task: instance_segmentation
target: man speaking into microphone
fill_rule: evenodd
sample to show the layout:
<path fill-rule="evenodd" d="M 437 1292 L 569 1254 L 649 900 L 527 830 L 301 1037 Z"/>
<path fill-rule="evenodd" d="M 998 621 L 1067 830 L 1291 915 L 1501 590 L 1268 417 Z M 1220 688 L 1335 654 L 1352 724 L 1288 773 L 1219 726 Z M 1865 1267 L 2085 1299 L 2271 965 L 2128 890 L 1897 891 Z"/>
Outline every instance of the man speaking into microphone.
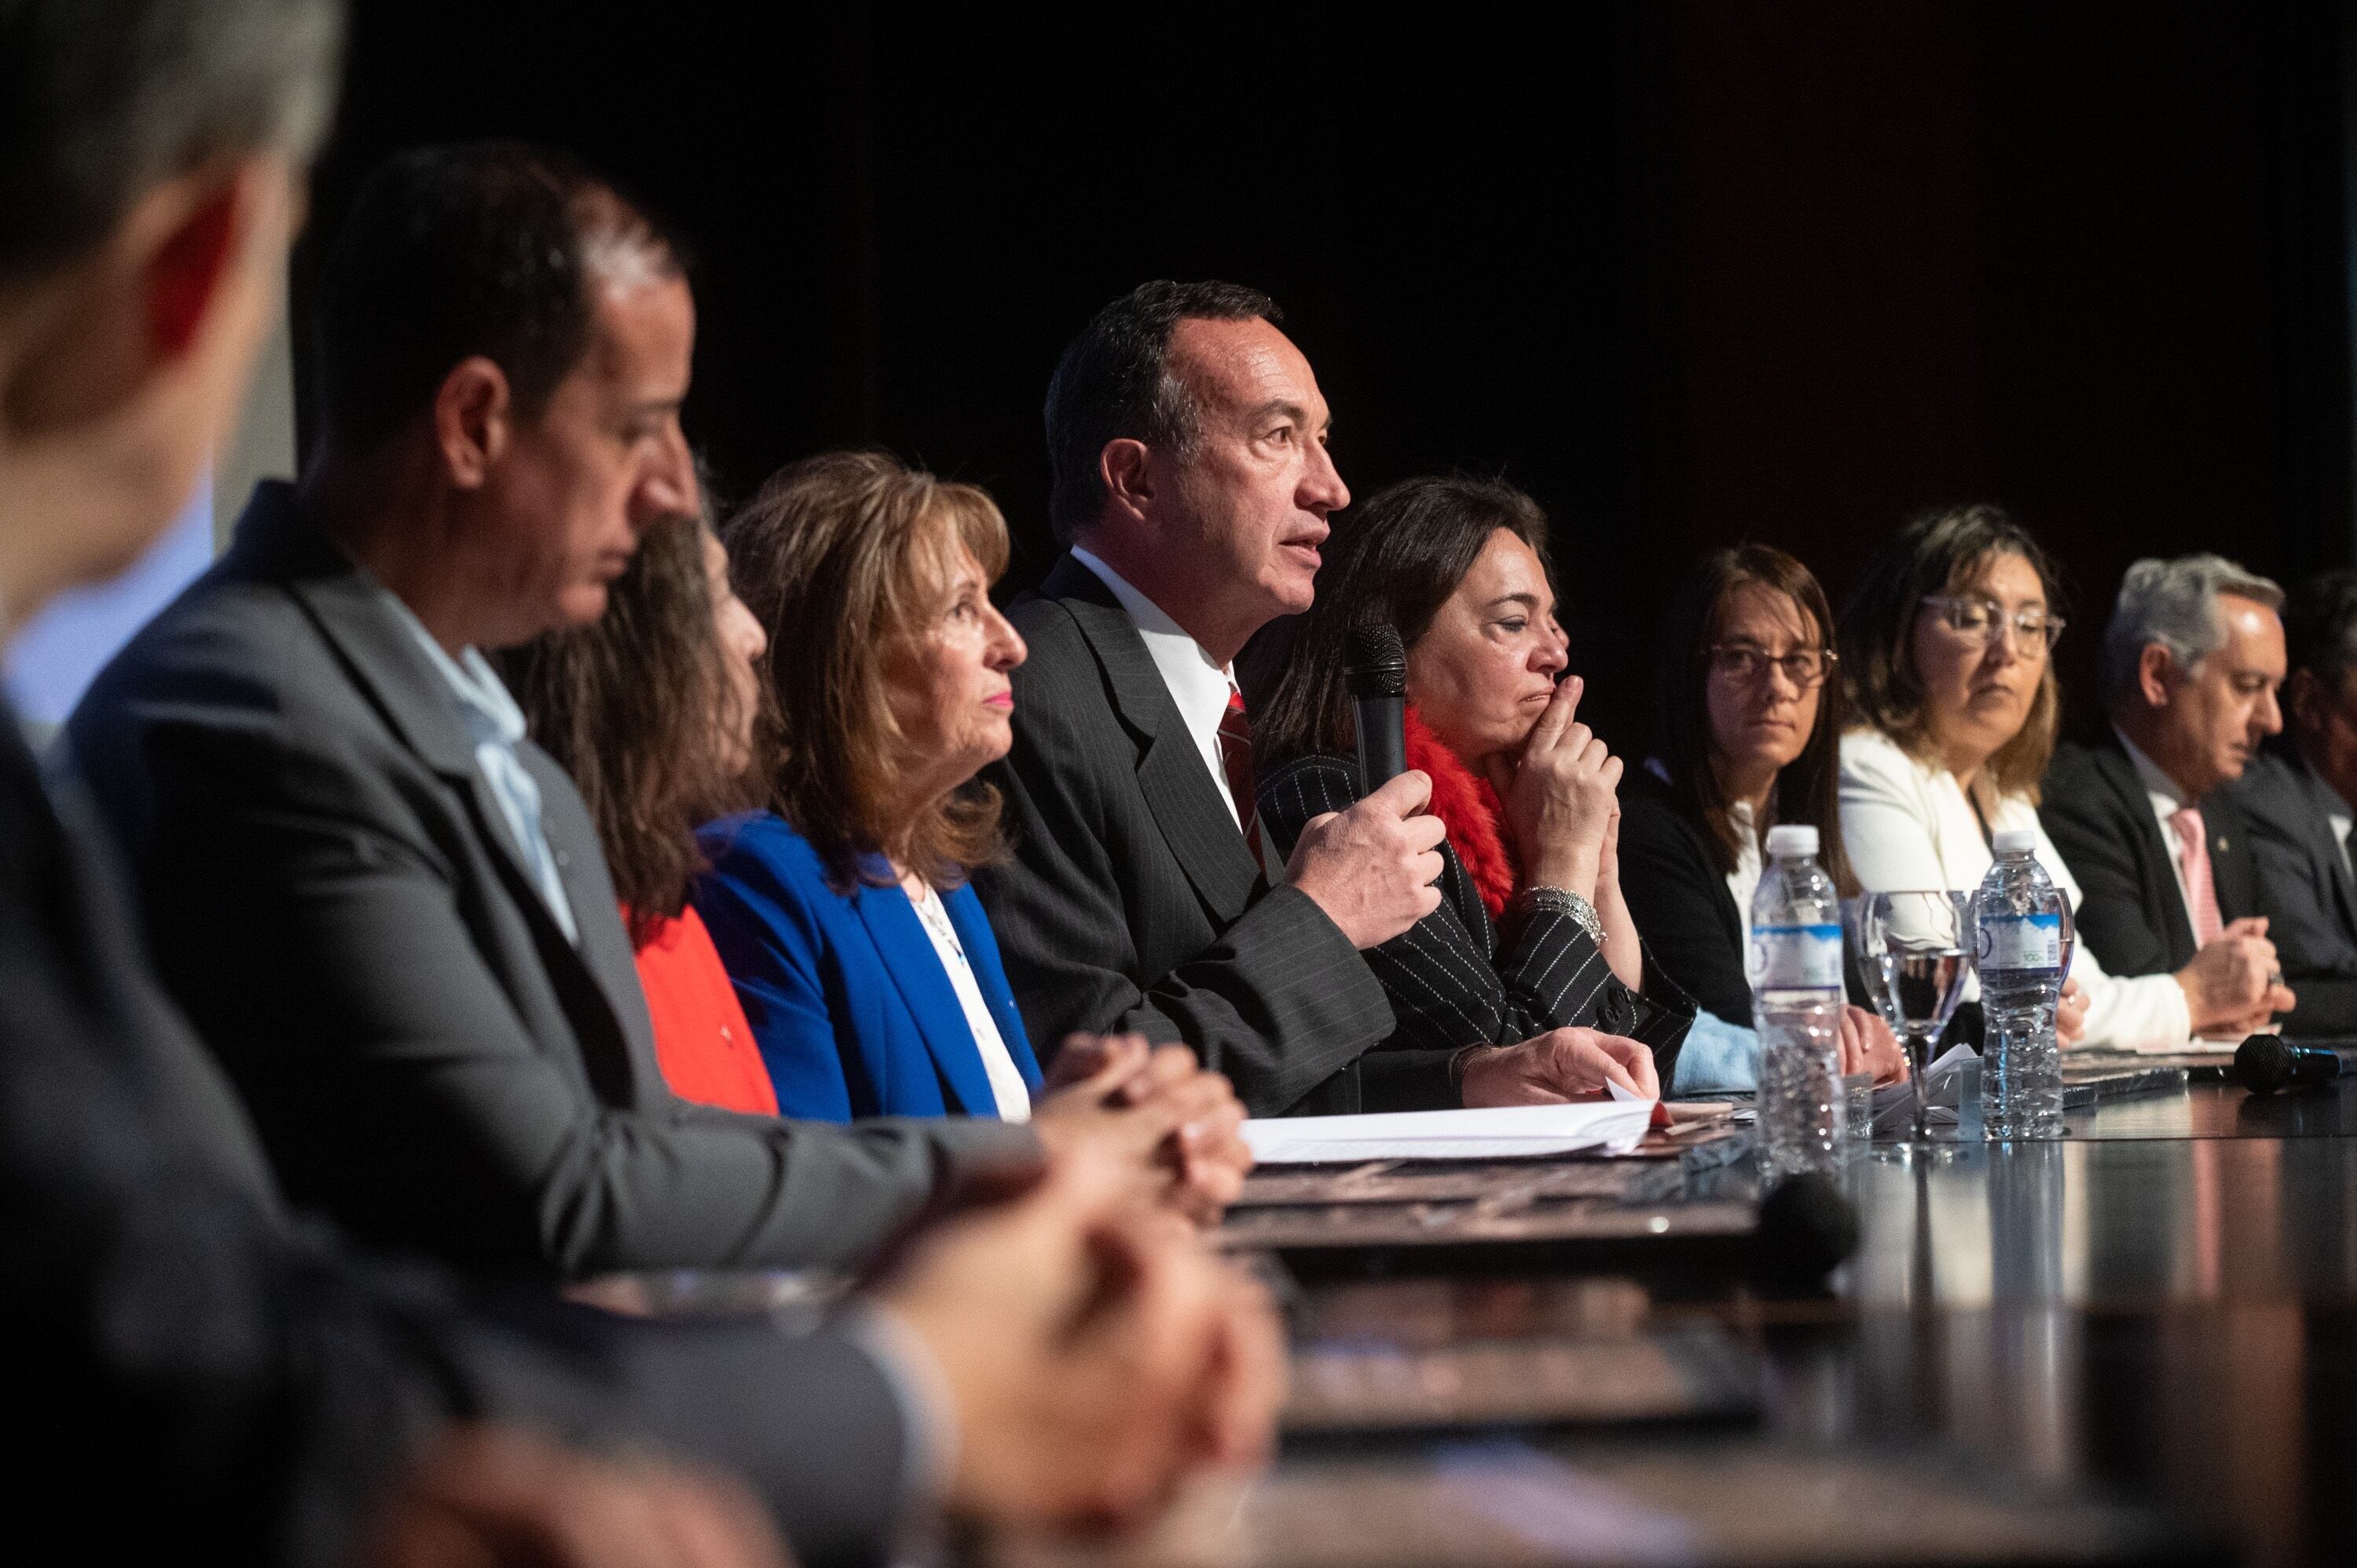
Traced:
<path fill-rule="evenodd" d="M 1047 396 L 1052 527 L 1069 553 L 1008 612 L 1031 650 L 1014 672 L 1013 750 L 985 776 L 1004 795 L 1015 858 L 975 877 L 1018 1002 L 1043 1064 L 1072 1031 L 1137 1031 L 1158 1042 L 1183 1040 L 1231 1080 L 1253 1114 L 1360 1110 L 1359 1058 L 1394 1031 L 1394 1013 L 1359 951 L 1396 937 L 1437 907 L 1442 824 L 1424 813 L 1430 780 L 1410 772 L 1305 832 L 1289 859 L 1273 854 L 1256 817 L 1251 722 L 1232 673 L 1234 658 L 1262 625 L 1309 607 L 1329 520 L 1350 499 L 1326 447 L 1329 417 L 1313 372 L 1266 296 L 1229 284 L 1146 284 L 1102 310 L 1064 351 Z"/>

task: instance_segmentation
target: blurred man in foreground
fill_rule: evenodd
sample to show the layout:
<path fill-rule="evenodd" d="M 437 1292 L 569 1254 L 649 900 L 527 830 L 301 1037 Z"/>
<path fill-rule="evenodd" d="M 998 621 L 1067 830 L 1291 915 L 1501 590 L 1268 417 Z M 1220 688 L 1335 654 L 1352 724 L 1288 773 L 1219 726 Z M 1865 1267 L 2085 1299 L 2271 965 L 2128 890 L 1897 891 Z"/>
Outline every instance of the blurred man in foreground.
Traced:
<path fill-rule="evenodd" d="M 435 1271 L 362 1257 L 325 1229 L 290 1217 L 235 1094 L 154 982 L 103 847 L 71 795 L 52 802 L 5 710 L 0 710 L 0 1325 L 21 1359 L 13 1412 L 39 1440 L 15 1481 L 73 1529 L 75 1551 L 91 1561 L 415 1562 L 470 1550 L 485 1561 L 774 1563 L 771 1521 L 804 1564 L 870 1560 L 937 1509 L 976 1521 L 1066 1526 L 1135 1517 L 1199 1464 L 1251 1457 L 1265 1437 L 1277 1380 L 1274 1335 L 1261 1301 L 1079 1157 L 1020 1196 L 920 1239 L 866 1304 L 818 1333 L 790 1338 L 766 1319 L 639 1324 L 531 1296 L 479 1296 Z M 0 0 L 0 620 L 20 624 L 57 593 L 120 570 L 178 510 L 236 406 L 299 209 L 300 169 L 327 118 L 342 20 L 335 0 Z M 740 1477 L 750 1493 L 662 1465 L 598 1457 L 618 1451 L 666 1454 Z M 645 1527 L 585 1541 L 575 1525 L 602 1506 Z"/>

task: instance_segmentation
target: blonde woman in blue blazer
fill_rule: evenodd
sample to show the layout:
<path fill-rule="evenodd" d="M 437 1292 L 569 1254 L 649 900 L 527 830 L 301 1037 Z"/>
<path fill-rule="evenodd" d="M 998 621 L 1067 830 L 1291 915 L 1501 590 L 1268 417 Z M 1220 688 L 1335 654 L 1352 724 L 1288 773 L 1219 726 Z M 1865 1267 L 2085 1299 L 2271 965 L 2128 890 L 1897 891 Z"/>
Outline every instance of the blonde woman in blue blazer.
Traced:
<path fill-rule="evenodd" d="M 969 874 L 1001 854 L 996 793 L 974 777 L 1011 745 L 1009 671 L 1026 657 L 1023 639 L 989 602 L 989 584 L 1007 560 L 1006 528 L 995 504 L 977 488 L 942 482 L 877 455 L 842 453 L 784 469 L 724 529 L 739 596 L 770 634 L 762 717 L 748 769 L 769 809 L 709 823 L 698 836 L 710 865 L 693 897 L 741 1001 L 787 1118 L 959 1114 L 1025 1121 L 1043 1080 Z"/>

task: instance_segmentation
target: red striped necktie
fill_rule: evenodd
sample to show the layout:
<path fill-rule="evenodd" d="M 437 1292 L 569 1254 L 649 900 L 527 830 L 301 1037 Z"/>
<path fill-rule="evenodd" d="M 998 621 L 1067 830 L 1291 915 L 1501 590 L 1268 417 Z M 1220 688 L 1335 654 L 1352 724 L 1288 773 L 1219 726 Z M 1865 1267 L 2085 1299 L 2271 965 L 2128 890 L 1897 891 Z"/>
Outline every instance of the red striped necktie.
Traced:
<path fill-rule="evenodd" d="M 1218 732 L 1223 771 L 1243 836 L 1257 863 L 1263 856 L 1258 827 L 1254 780 L 1251 728 L 1241 691 L 1231 682 L 1229 699 Z"/>

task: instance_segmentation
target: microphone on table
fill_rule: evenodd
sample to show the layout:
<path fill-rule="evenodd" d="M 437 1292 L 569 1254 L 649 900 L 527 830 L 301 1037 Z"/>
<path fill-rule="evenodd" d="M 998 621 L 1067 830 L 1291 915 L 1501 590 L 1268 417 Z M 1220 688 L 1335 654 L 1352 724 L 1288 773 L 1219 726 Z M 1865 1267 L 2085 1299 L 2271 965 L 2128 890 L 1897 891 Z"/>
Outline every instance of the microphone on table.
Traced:
<path fill-rule="evenodd" d="M 2336 1051 L 2327 1047 L 2291 1045 L 2273 1034 L 2253 1034 L 2234 1052 L 2235 1077 L 2253 1093 L 2268 1094 L 2288 1087 L 2320 1087 L 2335 1081 L 2341 1074 L 2341 1060 Z"/>
<path fill-rule="evenodd" d="M 1398 630 L 1391 624 L 1379 623 L 1351 628 L 1347 635 L 1344 669 L 1345 684 L 1355 711 L 1358 755 L 1363 796 L 1407 770 L 1404 738 L 1405 671 L 1404 644 Z"/>
<path fill-rule="evenodd" d="M 1781 1180 L 1762 1197 L 1749 1250 L 1749 1271 L 1754 1283 L 1773 1292 L 1805 1294 L 1815 1291 L 1829 1273 L 1856 1251 L 1859 1240 L 1859 1216 L 1839 1184 L 1819 1172 L 1803 1172 Z"/>

